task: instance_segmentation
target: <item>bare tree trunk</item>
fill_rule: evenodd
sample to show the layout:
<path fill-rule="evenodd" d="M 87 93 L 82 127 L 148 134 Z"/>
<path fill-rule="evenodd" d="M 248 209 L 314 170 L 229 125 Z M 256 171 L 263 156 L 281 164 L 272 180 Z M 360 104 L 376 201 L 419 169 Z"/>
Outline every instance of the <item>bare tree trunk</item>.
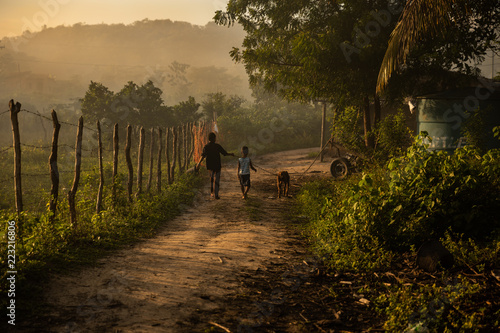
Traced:
<path fill-rule="evenodd" d="M 100 179 L 97 198 L 96 207 L 96 214 L 99 214 L 102 208 L 102 202 L 104 183 L 103 163 L 102 152 L 102 140 L 100 123 L 101 122 L 97 121 L 97 125 L 98 147 L 98 159 L 99 167 Z"/>
<path fill-rule="evenodd" d="M 16 210 L 18 214 L 23 210 L 22 192 L 21 171 L 21 147 L 19 125 L 18 118 L 18 114 L 21 109 L 21 105 L 18 101 L 15 105 L 13 100 L 9 101 L 9 105 L 11 116 L 11 120 L 13 135 L 14 157 L 14 187 L 16 203 Z"/>
<path fill-rule="evenodd" d="M 172 184 L 175 180 L 175 171 L 177 155 L 177 131 L 176 127 L 172 127 L 173 144 L 172 147 L 172 164 L 170 172 L 170 180 Z"/>
<path fill-rule="evenodd" d="M 153 127 L 151 130 L 150 150 L 149 169 L 148 182 L 146 190 L 146 192 L 149 192 L 150 190 L 153 178 L 153 174 L 154 154 L 154 146 L 155 142 L 154 129 Z"/>
<path fill-rule="evenodd" d="M 166 161 L 167 167 L 166 165 L 167 175 L 167 184 L 171 184 L 171 171 L 170 154 L 170 150 L 169 146 L 170 142 L 170 135 L 171 131 L 170 128 L 166 128 L 166 139 L 165 143 L 166 157 Z"/>
<path fill-rule="evenodd" d="M 117 122 L 114 126 L 113 135 L 113 163 L 112 184 L 112 191 L 113 205 L 116 201 L 116 180 L 118 168 L 118 164 L 119 144 L 119 126 Z"/>
<path fill-rule="evenodd" d="M 137 188 L 136 197 L 138 197 L 142 192 L 142 176 L 144 152 L 145 136 L 145 132 L 144 127 L 140 127 L 140 138 L 138 155 L 138 159 L 137 180 Z"/>
<path fill-rule="evenodd" d="M 83 129 L 83 117 L 80 117 L 78 125 L 77 137 L 75 149 L 75 173 L 72 187 L 68 194 L 68 198 L 70 214 L 70 223 L 74 229 L 77 227 L 76 210 L 75 198 L 79 183 L 81 168 L 82 143 Z"/>
<path fill-rule="evenodd" d="M 162 136 L 162 130 L 163 129 L 159 128 L 158 133 L 158 141 L 159 143 L 158 147 L 157 160 L 157 192 L 160 193 L 161 191 L 161 179 L 162 171 L 161 169 L 162 165 L 161 161 L 163 145 Z"/>
<path fill-rule="evenodd" d="M 133 175 L 133 169 L 131 155 L 131 146 L 132 128 L 129 124 L 127 127 L 126 145 L 125 149 L 126 161 L 128 169 L 128 177 L 127 188 L 128 198 L 129 202 L 132 202 L 132 197 Z"/>
<path fill-rule="evenodd" d="M 52 145 L 52 149 L 51 153 L 49 157 L 49 167 L 51 179 L 51 195 L 49 205 L 49 210 L 51 213 L 50 220 L 53 221 L 55 217 L 56 213 L 58 198 L 59 180 L 59 176 L 57 160 L 58 154 L 58 141 L 59 133 L 61 125 L 58 121 L 57 115 L 55 110 L 52 110 L 51 114 L 52 116 L 54 131 L 53 129 Z"/>

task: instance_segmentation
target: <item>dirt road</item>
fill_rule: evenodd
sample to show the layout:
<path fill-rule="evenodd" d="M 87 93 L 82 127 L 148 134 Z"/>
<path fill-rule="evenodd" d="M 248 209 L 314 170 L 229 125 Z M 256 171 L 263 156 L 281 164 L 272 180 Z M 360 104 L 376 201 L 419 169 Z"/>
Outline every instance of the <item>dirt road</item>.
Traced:
<path fill-rule="evenodd" d="M 55 278 L 47 293 L 51 314 L 43 328 L 48 332 L 191 332 L 258 331 L 266 312 L 252 313 L 252 304 L 234 304 L 235 295 L 245 294 L 244 284 L 248 285 L 248 280 L 271 266 L 289 265 L 292 260 L 300 260 L 299 265 L 289 275 L 297 276 L 300 272 L 311 275 L 316 268 L 311 260 L 303 260 L 307 253 L 295 231 L 287 227 L 283 212 L 288 209 L 291 198 L 278 199 L 274 173 L 280 170 L 289 170 L 292 179 L 291 196 L 297 192 L 300 177 L 305 169 L 310 166 L 313 158 L 307 158 L 308 153 L 317 149 L 305 149 L 262 156 L 253 160 L 259 171 L 252 174 L 252 187 L 247 200 L 242 200 L 239 184 L 236 178 L 236 164 L 226 166 L 223 170 L 221 180 L 221 200 L 210 199 L 208 183 L 200 192 L 193 207 L 189 207 L 182 215 L 167 224 L 162 232 L 155 237 L 120 251 L 112 256 L 102 259 L 96 267 L 70 275 Z M 307 177 L 329 177 L 329 162 L 317 163 L 307 172 Z M 284 288 L 298 288 L 304 281 L 290 278 Z M 280 295 L 266 296 L 268 301 L 278 303 Z M 270 316 L 274 311 L 267 310 Z"/>

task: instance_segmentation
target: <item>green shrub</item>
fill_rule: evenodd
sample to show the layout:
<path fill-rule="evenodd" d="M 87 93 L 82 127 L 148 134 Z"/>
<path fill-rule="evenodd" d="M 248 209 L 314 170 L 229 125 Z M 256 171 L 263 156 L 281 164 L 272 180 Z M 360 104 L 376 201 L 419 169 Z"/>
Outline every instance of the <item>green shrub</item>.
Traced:
<path fill-rule="evenodd" d="M 500 191 L 500 155 L 498 150 L 492 150 L 481 156 L 476 149 L 470 148 L 459 149 L 452 155 L 442 152 L 429 152 L 422 143 L 424 138 L 420 138 L 403 156 L 391 159 L 388 164 L 388 172 L 382 170 L 353 178 L 347 182 L 337 183 L 330 189 L 331 184 L 322 189 L 311 186 L 305 188 L 298 201 L 311 218 L 309 233 L 314 240 L 317 248 L 322 254 L 330 258 L 332 265 L 340 269 L 374 269 L 387 267 L 395 253 L 400 253 L 419 246 L 424 241 L 443 238 L 448 230 L 461 234 L 478 241 L 486 241 L 496 238 L 500 229 L 500 221 L 497 213 L 500 209 L 500 199 L 498 195 Z"/>
<path fill-rule="evenodd" d="M 382 119 L 375 127 L 370 134 L 370 135 L 374 137 L 374 144 L 373 157 L 378 161 L 383 163 L 393 157 L 400 156 L 405 150 L 411 146 L 412 142 L 412 131 L 407 127 L 404 113 L 400 111 L 396 114 L 389 114 Z"/>
<path fill-rule="evenodd" d="M 387 318 L 383 328 L 389 332 L 468 332 L 481 327 L 492 327 L 491 317 L 485 317 L 481 309 L 471 308 L 470 304 L 474 297 L 481 295 L 484 290 L 479 284 L 472 283 L 466 279 L 460 277 L 443 285 L 430 285 L 420 286 L 415 284 L 403 286 L 397 285 L 389 289 L 387 293 L 379 296 L 376 301 L 379 312 Z"/>

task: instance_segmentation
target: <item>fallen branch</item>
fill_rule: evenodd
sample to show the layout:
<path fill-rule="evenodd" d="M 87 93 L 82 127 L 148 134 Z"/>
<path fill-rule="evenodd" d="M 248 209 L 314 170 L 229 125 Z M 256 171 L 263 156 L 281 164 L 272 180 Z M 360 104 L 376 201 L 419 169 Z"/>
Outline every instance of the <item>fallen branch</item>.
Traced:
<path fill-rule="evenodd" d="M 212 325 L 220 328 L 229 333 L 231 333 L 231 331 L 227 328 L 221 325 L 211 321 L 207 322 Z"/>

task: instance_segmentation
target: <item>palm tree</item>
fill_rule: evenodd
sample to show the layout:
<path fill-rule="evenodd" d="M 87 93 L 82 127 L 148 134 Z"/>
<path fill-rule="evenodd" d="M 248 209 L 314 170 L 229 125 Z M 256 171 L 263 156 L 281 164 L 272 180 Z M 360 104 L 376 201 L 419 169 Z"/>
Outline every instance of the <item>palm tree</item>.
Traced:
<path fill-rule="evenodd" d="M 453 16 L 450 14 L 456 12 L 466 13 L 469 11 L 468 0 L 409 0 L 404 9 L 400 20 L 393 31 L 379 72 L 377 84 L 377 92 L 381 92 L 386 86 L 391 75 L 397 70 L 399 66 L 405 63 L 406 59 L 412 48 L 421 40 L 422 36 L 436 36 L 442 33 L 446 27 L 453 23 Z"/>

